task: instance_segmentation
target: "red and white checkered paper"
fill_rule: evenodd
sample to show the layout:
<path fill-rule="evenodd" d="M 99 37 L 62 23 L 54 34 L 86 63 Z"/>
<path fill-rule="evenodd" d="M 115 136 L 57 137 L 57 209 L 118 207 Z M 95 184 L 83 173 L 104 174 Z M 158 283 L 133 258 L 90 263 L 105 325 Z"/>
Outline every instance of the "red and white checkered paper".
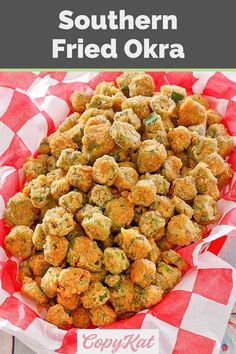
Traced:
<path fill-rule="evenodd" d="M 4 238 L 9 231 L 2 218 L 6 203 L 21 187 L 23 178 L 21 168 L 27 157 L 35 152 L 41 139 L 52 132 L 70 112 L 69 97 L 74 89 L 91 92 L 100 81 L 113 81 L 120 72 L 104 73 L 60 72 L 49 73 L 26 72 L 24 73 L 0 73 L 0 329 L 16 337 L 38 353 L 54 353 L 75 354 L 77 349 L 76 328 L 68 331 L 61 330 L 41 319 L 33 303 L 23 298 L 19 292 L 20 286 L 16 279 L 17 267 L 16 261 L 4 248 Z M 234 268 L 223 260 L 220 255 L 235 252 L 232 248 L 236 233 L 236 148 L 230 158 L 235 174 L 230 185 L 223 190 L 219 206 L 222 217 L 219 225 L 214 227 L 209 236 L 199 243 L 183 248 L 180 252 L 189 264 L 189 270 L 178 285 L 157 305 L 151 309 L 137 314 L 130 319 L 117 322 L 107 328 L 158 328 L 160 332 L 160 354 L 167 354 L 205 354 L 218 353 L 236 295 L 236 276 Z M 212 107 L 224 116 L 224 122 L 230 134 L 236 137 L 236 73 L 204 72 L 156 72 L 151 74 L 156 82 L 156 91 L 164 84 L 173 84 L 185 87 L 189 94 L 200 93 L 208 98 Z"/>

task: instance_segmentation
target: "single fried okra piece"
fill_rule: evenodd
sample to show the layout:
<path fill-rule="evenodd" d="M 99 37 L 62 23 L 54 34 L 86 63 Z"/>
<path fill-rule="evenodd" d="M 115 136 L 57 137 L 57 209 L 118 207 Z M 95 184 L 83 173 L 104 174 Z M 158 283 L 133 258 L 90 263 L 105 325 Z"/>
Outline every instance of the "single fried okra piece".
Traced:
<path fill-rule="evenodd" d="M 89 237 L 83 236 L 73 238 L 70 242 L 67 256 L 67 260 L 69 264 L 73 267 L 79 267 L 92 272 L 100 272 L 102 267 L 102 252 L 95 241 L 92 241 Z"/>
<path fill-rule="evenodd" d="M 45 242 L 46 242 L 46 235 L 43 230 L 42 224 L 37 224 L 33 233 L 32 240 L 32 241 L 34 245 L 37 250 L 43 250 Z"/>
<path fill-rule="evenodd" d="M 171 218 L 174 214 L 174 207 L 173 203 L 171 199 L 165 196 L 162 196 L 156 195 L 154 202 L 151 206 L 151 209 L 159 213 L 160 216 L 167 220 Z"/>
<path fill-rule="evenodd" d="M 88 289 L 91 277 L 91 273 L 86 270 L 79 268 L 69 267 L 67 268 L 62 270 L 58 278 L 59 290 L 59 291 L 62 296 L 69 297 L 75 294 L 79 295 L 84 292 Z"/>
<path fill-rule="evenodd" d="M 192 133 L 191 135 L 191 133 L 187 128 L 183 126 L 179 126 L 168 132 L 168 139 L 172 150 L 177 153 L 182 151 L 186 149 L 190 146 Z"/>
<path fill-rule="evenodd" d="M 73 187 L 77 188 L 83 192 L 88 192 L 91 188 L 93 184 L 93 170 L 91 166 L 75 165 L 76 166 L 71 166 L 68 171 L 66 176 L 69 182 Z"/>
<path fill-rule="evenodd" d="M 167 153 L 165 148 L 164 145 L 163 145 L 159 143 L 155 140 L 146 140 L 141 143 L 141 144 L 139 148 L 137 159 L 137 163 L 138 169 L 140 173 L 153 172 L 157 171 L 160 168 L 167 157 Z"/>
<path fill-rule="evenodd" d="M 92 239 L 100 240 L 104 240 L 109 236 L 111 227 L 112 226 L 112 222 L 110 218 L 105 216 L 101 213 L 92 213 L 94 214 L 90 214 L 84 218 L 81 224 L 85 231 L 88 236 Z"/>
<path fill-rule="evenodd" d="M 176 211 L 180 214 L 184 214 L 190 218 L 192 218 L 194 212 L 191 206 L 186 203 L 185 201 L 180 198 L 176 196 L 175 195 L 172 199 L 172 202 Z"/>
<path fill-rule="evenodd" d="M 57 305 L 54 305 L 49 308 L 45 317 L 45 321 L 46 321 L 62 329 L 66 329 L 72 325 L 73 324 L 73 320 L 71 316 L 65 311 L 63 306 L 59 304 L 55 304 Z"/>
<path fill-rule="evenodd" d="M 136 205 L 143 206 L 149 206 L 154 202 L 156 194 L 156 187 L 153 181 L 148 179 L 146 180 L 139 180 L 131 189 L 131 198 L 132 202 Z"/>
<path fill-rule="evenodd" d="M 217 140 L 218 148 L 218 153 L 224 158 L 228 156 L 229 156 L 232 151 L 234 146 L 232 137 L 229 135 L 226 129 L 223 124 L 219 124 L 215 123 L 215 124 L 210 125 L 207 130 L 207 136 L 208 136 Z"/>
<path fill-rule="evenodd" d="M 89 201 L 99 207 L 104 209 L 106 205 L 109 201 L 113 199 L 113 197 L 111 191 L 109 187 L 105 185 L 101 185 L 97 184 L 91 189 L 90 194 L 90 196 Z"/>
<path fill-rule="evenodd" d="M 197 194 L 197 190 L 195 182 L 195 178 L 191 176 L 185 176 L 187 177 L 178 178 L 173 181 L 172 186 L 172 190 L 173 196 L 176 196 L 186 201 L 189 201 L 193 199 Z"/>
<path fill-rule="evenodd" d="M 180 214 L 173 217 L 172 218 L 169 222 L 167 226 L 167 240 L 173 244 L 177 246 L 186 246 L 190 244 L 196 240 L 197 233 L 196 231 L 196 227 L 192 221 L 185 215 L 184 214 Z"/>
<path fill-rule="evenodd" d="M 134 128 L 136 130 L 138 130 L 141 126 L 141 121 L 131 108 L 126 109 L 115 113 L 117 114 L 114 115 L 114 121 L 119 121 L 131 124 Z"/>
<path fill-rule="evenodd" d="M 92 320 L 93 325 L 100 327 L 101 326 L 109 325 L 116 321 L 116 318 L 117 316 L 115 312 L 112 308 L 112 307 L 106 304 L 103 305 L 95 308 L 92 308 L 90 311 L 91 322 Z"/>
<path fill-rule="evenodd" d="M 36 220 L 39 213 L 39 210 L 34 207 L 30 199 L 23 194 L 24 193 L 19 192 L 9 199 L 7 206 L 5 210 L 4 217 L 7 224 L 7 225 L 12 226 L 18 225 L 31 226 L 35 220 Z"/>
<path fill-rule="evenodd" d="M 156 267 L 155 263 L 152 262 L 146 259 L 135 260 L 134 262 L 131 266 L 130 273 L 130 277 L 131 281 L 132 281 L 143 288 L 145 288 L 151 285 L 154 279 L 155 279 Z"/>
<path fill-rule="evenodd" d="M 212 153 L 204 158 L 204 162 L 206 163 L 208 167 L 214 175 L 214 176 L 218 176 L 224 172 L 226 168 L 226 164 L 223 158 L 217 153 Z"/>
<path fill-rule="evenodd" d="M 121 233 L 117 236 L 115 240 L 125 253 L 127 257 L 133 260 L 137 260 L 143 258 L 144 258 L 148 255 L 152 248 L 151 245 L 148 240 L 144 235 L 140 234 L 138 230 L 134 229 L 127 229 L 122 228 Z"/>
<path fill-rule="evenodd" d="M 131 124 L 119 121 L 114 121 L 114 122 L 110 129 L 110 133 L 116 144 L 125 150 L 130 149 L 136 149 L 139 147 L 140 143 L 140 135 Z"/>
<path fill-rule="evenodd" d="M 70 166 L 79 165 L 85 165 L 89 162 L 88 161 L 85 155 L 79 151 L 77 151 L 73 149 L 68 148 L 63 150 L 62 151 L 56 163 L 57 167 L 62 169 L 66 171 L 68 171 L 68 170 Z"/>
<path fill-rule="evenodd" d="M 34 276 L 38 276 L 42 277 L 51 266 L 46 260 L 43 253 L 39 253 L 32 255 L 29 259 L 29 265 L 34 275 Z"/>
<path fill-rule="evenodd" d="M 86 105 L 87 104 L 89 103 L 91 99 L 91 95 L 85 92 L 81 92 L 77 90 L 75 90 L 72 94 L 70 98 L 70 100 L 73 110 L 81 114 L 82 113 L 84 112 Z"/>
<path fill-rule="evenodd" d="M 166 286 L 168 290 L 170 290 L 177 284 L 181 277 L 181 271 L 177 268 L 165 263 L 165 262 L 160 261 L 162 262 L 159 262 L 157 268 L 157 272 L 163 276 L 166 280 Z"/>
<path fill-rule="evenodd" d="M 64 208 L 60 207 L 56 207 L 58 208 L 54 208 L 47 211 L 43 219 L 43 223 L 42 224 L 44 232 L 48 235 L 63 236 L 64 236 L 74 229 L 75 225 L 72 214 L 67 212 Z"/>
<path fill-rule="evenodd" d="M 21 289 L 21 293 L 26 297 L 33 301 L 38 305 L 46 305 L 48 301 L 48 299 L 40 287 L 33 279 L 29 278 L 25 278 Z"/>
<path fill-rule="evenodd" d="M 48 298 L 52 298 L 56 296 L 57 295 L 58 283 L 58 278 L 62 269 L 61 267 L 50 267 L 42 278 L 41 280 L 41 284 L 40 285 L 43 291 L 46 295 Z"/>
<path fill-rule="evenodd" d="M 179 117 L 178 124 L 181 125 L 186 126 L 200 124 L 204 122 L 206 122 L 207 116 L 207 112 L 204 106 L 203 106 L 198 102 L 190 97 L 188 97 L 180 103 L 179 113 Z"/>
<path fill-rule="evenodd" d="M 129 91 L 130 97 L 139 96 L 139 95 L 144 96 L 151 96 L 154 94 L 155 84 L 153 78 L 149 75 L 144 73 L 140 73 L 131 78 L 131 81 L 129 85 Z"/>
<path fill-rule="evenodd" d="M 98 281 L 90 284 L 88 288 L 82 296 L 82 303 L 85 309 L 86 308 L 95 308 L 103 305 L 108 301 L 110 296 L 108 288 L 103 285 L 99 282 Z"/>
<path fill-rule="evenodd" d="M 171 182 L 177 178 L 180 177 L 180 171 L 183 165 L 181 159 L 175 156 L 168 156 L 166 160 L 164 162 L 161 171 L 161 175 L 163 175 L 165 179 L 169 182 Z"/>
<path fill-rule="evenodd" d="M 114 183 L 115 187 L 120 191 L 130 190 L 132 186 L 136 184 L 138 180 L 139 177 L 138 174 L 134 168 L 128 166 L 122 167 L 119 167 L 117 174 L 115 178 Z"/>
<path fill-rule="evenodd" d="M 194 217 L 194 218 L 198 224 L 200 224 L 205 225 L 214 223 L 219 219 L 219 215 L 217 205 L 215 200 L 209 195 L 197 195 L 194 199 L 193 203 Z"/>
<path fill-rule="evenodd" d="M 78 306 L 76 309 L 71 312 L 72 320 L 73 318 L 73 323 L 76 328 L 87 328 L 91 322 L 90 317 L 89 310 L 84 308 L 83 306 Z"/>
<path fill-rule="evenodd" d="M 58 267 L 62 263 L 66 256 L 69 242 L 65 237 L 53 235 L 48 235 L 46 238 L 46 242 L 44 248 L 44 254 L 46 261 L 55 267 Z"/>
<path fill-rule="evenodd" d="M 105 208 L 105 212 L 104 214 L 111 220 L 112 224 L 112 228 L 115 232 L 115 230 L 119 230 L 121 227 L 125 227 L 130 225 L 134 217 L 134 204 L 130 202 L 127 198 L 122 196 L 122 197 L 115 199 L 113 199 L 107 203 Z"/>
<path fill-rule="evenodd" d="M 121 106 L 122 110 L 128 109 L 131 108 L 138 117 L 142 120 L 149 116 L 150 115 L 149 98 L 142 96 L 137 96 L 129 98 L 123 102 Z"/>
<path fill-rule="evenodd" d="M 93 96 L 89 104 L 86 105 L 87 110 L 88 109 L 93 108 L 104 109 L 108 109 L 112 108 L 113 104 L 112 98 L 111 97 L 100 94 L 98 94 Z"/>
<path fill-rule="evenodd" d="M 200 162 L 207 158 L 210 154 L 219 152 L 218 151 L 218 147 L 217 140 L 213 138 L 196 135 L 193 137 L 193 141 L 191 146 L 189 150 L 189 154 L 192 159 L 196 162 Z"/>
<path fill-rule="evenodd" d="M 7 249 L 13 256 L 25 258 L 30 257 L 33 251 L 33 244 L 32 240 L 33 232 L 28 226 L 15 226 L 5 238 L 4 241 L 5 245 Z"/>
<path fill-rule="evenodd" d="M 143 213 L 140 219 L 139 224 L 140 229 L 143 234 L 147 237 L 153 237 L 155 241 L 163 237 L 165 232 L 164 228 L 166 223 L 164 218 L 156 211 L 148 211 L 144 213 Z"/>
<path fill-rule="evenodd" d="M 68 193 L 63 195 L 59 198 L 59 206 L 62 207 L 70 213 L 76 213 L 83 205 L 83 197 L 82 193 L 74 191 L 72 191 Z"/>
<path fill-rule="evenodd" d="M 170 117 L 173 113 L 175 109 L 176 105 L 172 98 L 162 94 L 163 93 L 158 93 L 151 98 L 151 103 L 150 105 L 153 111 L 161 116 L 164 120 L 170 118 Z"/>
<path fill-rule="evenodd" d="M 69 192 L 70 188 L 70 186 L 67 179 L 64 176 L 63 178 L 53 181 L 51 185 L 51 194 L 55 200 L 57 200 L 63 195 Z"/>
<path fill-rule="evenodd" d="M 173 250 L 169 250 L 162 253 L 162 258 L 165 263 L 168 264 L 176 266 L 180 272 L 183 272 L 185 270 L 186 266 L 186 264 L 184 260 L 179 253 L 178 253 Z"/>
<path fill-rule="evenodd" d="M 103 263 L 104 261 L 105 269 L 108 271 L 112 274 L 119 274 L 121 273 L 129 267 L 129 263 L 128 259 L 125 254 L 124 251 L 116 247 L 106 247 L 104 251 L 104 258 Z"/>
<path fill-rule="evenodd" d="M 113 184 L 115 179 L 118 172 L 118 165 L 113 157 L 112 157 L 108 155 L 104 155 L 96 160 L 93 166 L 93 177 L 94 181 L 100 184 L 102 184 L 110 186 Z"/>

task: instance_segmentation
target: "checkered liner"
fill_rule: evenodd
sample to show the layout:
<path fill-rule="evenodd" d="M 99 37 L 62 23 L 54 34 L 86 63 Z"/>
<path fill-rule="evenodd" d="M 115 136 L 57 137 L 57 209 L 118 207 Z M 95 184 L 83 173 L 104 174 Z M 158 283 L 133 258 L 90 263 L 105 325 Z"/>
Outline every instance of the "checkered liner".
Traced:
<path fill-rule="evenodd" d="M 121 73 L 99 73 L 65 72 L 45 73 L 28 72 L 26 73 L 0 73 L 0 329 L 15 336 L 38 353 L 56 353 L 75 354 L 77 349 L 76 330 L 62 331 L 41 319 L 33 303 L 23 298 L 20 293 L 20 284 L 16 281 L 17 265 L 16 261 L 4 248 L 3 238 L 9 231 L 2 219 L 3 212 L 8 199 L 20 189 L 23 180 L 21 168 L 27 157 L 35 152 L 41 139 L 52 132 L 70 112 L 69 97 L 74 89 L 91 92 L 100 81 L 112 81 Z M 160 354 L 186 354 L 190 353 L 199 354 L 218 353 L 236 295 L 236 277 L 235 270 L 218 256 L 222 249 L 226 250 L 230 248 L 230 236 L 236 235 L 236 149 L 230 158 L 235 174 L 231 184 L 223 191 L 219 206 L 222 217 L 220 222 L 202 242 L 184 248 L 180 251 L 190 266 L 188 272 L 171 292 L 165 296 L 162 302 L 151 309 L 137 314 L 130 319 L 117 322 L 107 328 L 158 328 L 160 332 Z M 166 73 L 150 73 L 154 78 L 157 90 L 164 84 L 175 84 L 185 87 L 189 93 L 201 93 L 209 99 L 211 106 L 224 116 L 224 122 L 232 136 L 236 136 L 236 73 L 170 72 Z"/>

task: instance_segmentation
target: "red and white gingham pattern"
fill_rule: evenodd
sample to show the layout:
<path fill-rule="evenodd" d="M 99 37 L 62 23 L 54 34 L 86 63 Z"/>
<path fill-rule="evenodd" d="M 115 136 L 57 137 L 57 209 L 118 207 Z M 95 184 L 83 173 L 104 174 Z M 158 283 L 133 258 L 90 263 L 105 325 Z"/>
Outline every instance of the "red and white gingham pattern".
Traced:
<path fill-rule="evenodd" d="M 22 183 L 21 169 L 26 158 L 36 150 L 42 137 L 51 133 L 70 112 L 69 97 L 74 89 L 91 92 L 100 81 L 113 81 L 120 73 L 103 73 L 59 72 L 51 73 L 0 73 L 0 329 L 17 336 L 20 340 L 37 352 L 74 354 L 77 348 L 75 328 L 65 332 L 42 320 L 31 302 L 24 299 L 19 293 L 20 285 L 16 280 L 17 262 L 4 248 L 3 238 L 9 231 L 2 218 L 4 209 L 8 199 L 18 191 Z M 108 328 L 160 328 L 160 337 L 161 353 L 188 354 L 188 353 L 203 354 L 218 353 L 220 345 L 235 298 L 236 290 L 235 270 L 216 255 L 228 246 L 230 238 L 224 235 L 234 236 L 236 228 L 236 173 L 231 183 L 224 191 L 218 205 L 222 216 L 219 226 L 215 227 L 204 241 L 184 248 L 180 252 L 188 262 L 190 270 L 181 281 L 161 302 L 149 311 L 144 311 L 127 320 L 119 321 Z M 189 93 L 201 93 L 209 99 L 211 106 L 224 116 L 224 123 L 231 135 L 236 136 L 236 73 L 195 72 L 160 72 L 151 74 L 154 78 L 157 90 L 164 84 L 173 84 L 185 87 Z M 230 161 L 235 172 L 236 172 L 236 149 L 230 157 Z"/>

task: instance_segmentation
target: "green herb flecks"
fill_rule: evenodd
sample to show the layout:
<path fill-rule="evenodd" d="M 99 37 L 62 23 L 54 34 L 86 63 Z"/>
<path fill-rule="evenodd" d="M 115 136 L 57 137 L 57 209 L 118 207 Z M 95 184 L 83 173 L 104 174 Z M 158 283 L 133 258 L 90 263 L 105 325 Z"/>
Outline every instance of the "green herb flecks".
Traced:
<path fill-rule="evenodd" d="M 148 116 L 148 117 L 144 119 L 144 123 L 146 126 L 154 122 L 161 117 L 154 112 L 152 113 Z"/>
<path fill-rule="evenodd" d="M 184 98 L 184 95 L 176 92 L 172 92 L 171 97 L 172 99 L 176 104 Z"/>

